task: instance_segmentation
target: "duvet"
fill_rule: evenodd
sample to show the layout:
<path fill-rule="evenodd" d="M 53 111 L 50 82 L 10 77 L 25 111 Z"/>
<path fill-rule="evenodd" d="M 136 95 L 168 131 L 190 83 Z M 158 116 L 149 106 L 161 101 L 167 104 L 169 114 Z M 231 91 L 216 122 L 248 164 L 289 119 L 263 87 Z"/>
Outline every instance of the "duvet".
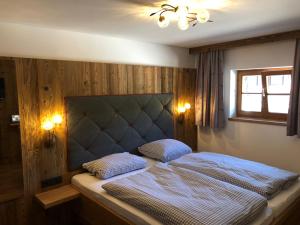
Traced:
<path fill-rule="evenodd" d="M 204 174 L 217 179 L 223 181 L 239 186 L 258 193 L 270 200 L 275 195 L 298 179 L 298 174 L 260 163 L 242 159 L 226 155 L 206 152 L 202 152 L 200 153 L 194 153 L 188 154 L 176 160 L 170 162 L 169 164 L 177 167 L 184 168 Z"/>
<path fill-rule="evenodd" d="M 145 212 L 159 221 L 164 224 L 212 225 L 226 225 L 230 224 L 243 225 L 250 223 L 263 211 L 267 204 L 267 199 L 256 193 L 210 177 L 206 175 L 182 168 L 160 163 L 141 173 L 110 182 L 102 186 L 106 191 L 109 194 Z"/>

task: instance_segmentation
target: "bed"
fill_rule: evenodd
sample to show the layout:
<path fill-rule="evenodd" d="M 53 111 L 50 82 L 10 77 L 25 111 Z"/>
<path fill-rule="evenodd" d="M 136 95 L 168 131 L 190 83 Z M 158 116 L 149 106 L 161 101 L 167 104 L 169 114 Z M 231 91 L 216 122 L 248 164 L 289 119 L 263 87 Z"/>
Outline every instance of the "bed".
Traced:
<path fill-rule="evenodd" d="M 136 174 L 141 173 L 146 170 L 150 167 L 158 163 L 158 162 L 151 159 L 145 158 L 148 162 L 147 168 L 122 175 L 118 176 L 105 180 L 100 180 L 92 176 L 88 173 L 84 173 L 76 175 L 72 178 L 72 184 L 82 193 L 90 198 L 94 198 L 98 204 L 104 204 L 108 207 L 116 212 L 121 216 L 129 221 L 135 221 L 136 224 L 150 225 L 161 225 L 161 223 L 154 218 L 148 215 L 142 211 L 128 204 L 123 202 L 112 196 L 106 193 L 106 191 L 101 186 L 107 183 L 121 178 L 130 176 Z M 252 225 L 269 225 L 273 220 L 272 210 L 270 208 L 266 208 L 259 216 L 254 222 L 250 223 Z"/>
<path fill-rule="evenodd" d="M 158 162 L 147 158 L 148 164 L 147 168 L 111 178 L 107 180 L 100 180 L 96 177 L 92 176 L 88 173 L 84 173 L 76 175 L 72 178 L 72 183 L 76 189 L 77 189 L 86 196 L 93 199 L 100 204 L 104 204 L 111 209 L 116 212 L 118 212 L 121 217 L 125 218 L 130 221 L 136 221 L 137 224 L 151 224 L 155 225 L 162 224 L 150 216 L 143 212 L 107 194 L 105 190 L 103 190 L 102 185 L 111 181 L 125 177 L 145 171 L 148 168 Z M 300 194 L 300 179 L 296 183 L 286 190 L 283 191 L 274 198 L 268 201 L 268 208 L 250 225 L 263 225 L 276 224 L 276 220 L 280 219 L 280 216 L 285 213 L 285 212 L 294 201 L 294 200 L 299 198 Z"/>
<path fill-rule="evenodd" d="M 69 97 L 66 99 L 68 134 L 68 153 L 69 169 L 74 170 L 79 169 L 82 164 L 110 154 L 122 152 L 129 152 L 133 154 L 138 154 L 137 147 L 145 143 L 166 138 L 173 138 L 173 115 L 172 94 L 160 94 L 156 95 L 107 96 L 77 97 Z M 88 224 L 160 224 L 157 220 L 138 209 L 107 194 L 102 188 L 103 184 L 114 180 L 143 172 L 146 169 L 142 169 L 102 181 L 86 173 L 75 175 L 72 179 L 72 185 L 82 193 L 81 201 L 76 210 L 81 219 Z M 299 208 L 300 182 L 297 183 L 281 193 L 273 199 L 268 202 L 269 206 L 251 223 L 254 225 L 283 224 L 295 214 L 295 210 Z M 149 165 L 154 165 L 158 162 L 147 159 Z"/>

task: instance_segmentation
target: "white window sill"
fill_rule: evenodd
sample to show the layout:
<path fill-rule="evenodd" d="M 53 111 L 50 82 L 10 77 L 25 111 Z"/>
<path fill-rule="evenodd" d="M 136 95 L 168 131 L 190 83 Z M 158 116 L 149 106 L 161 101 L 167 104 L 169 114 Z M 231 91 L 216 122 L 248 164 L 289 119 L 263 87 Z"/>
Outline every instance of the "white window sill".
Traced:
<path fill-rule="evenodd" d="M 254 118 L 242 117 L 235 117 L 227 119 L 230 121 L 244 122 L 253 123 L 264 124 L 271 125 L 286 126 L 287 124 L 287 122 L 285 121 L 280 121 L 270 120 Z"/>

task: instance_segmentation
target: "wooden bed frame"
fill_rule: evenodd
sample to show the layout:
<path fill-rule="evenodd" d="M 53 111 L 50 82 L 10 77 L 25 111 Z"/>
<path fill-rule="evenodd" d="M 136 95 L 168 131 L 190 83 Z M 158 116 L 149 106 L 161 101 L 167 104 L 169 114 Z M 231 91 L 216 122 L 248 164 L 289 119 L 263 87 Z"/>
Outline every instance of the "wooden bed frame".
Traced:
<path fill-rule="evenodd" d="M 75 205 L 74 210 L 75 214 L 83 225 L 133 225 L 134 223 L 119 215 L 115 212 L 103 204 L 101 204 L 94 199 L 82 193 L 81 194 L 79 201 L 75 202 Z"/>
<path fill-rule="evenodd" d="M 300 197 L 299 197 L 290 205 L 289 205 L 285 211 L 270 224 L 272 225 L 300 225 Z"/>
<path fill-rule="evenodd" d="M 107 207 L 107 206 L 98 202 L 94 199 L 82 193 L 80 199 L 76 204 L 75 210 L 75 214 L 79 217 L 80 222 L 85 225 L 135 225 L 134 221 L 130 221 Z M 298 197 L 281 215 L 273 220 L 270 225 L 300 225 L 300 197 Z"/>

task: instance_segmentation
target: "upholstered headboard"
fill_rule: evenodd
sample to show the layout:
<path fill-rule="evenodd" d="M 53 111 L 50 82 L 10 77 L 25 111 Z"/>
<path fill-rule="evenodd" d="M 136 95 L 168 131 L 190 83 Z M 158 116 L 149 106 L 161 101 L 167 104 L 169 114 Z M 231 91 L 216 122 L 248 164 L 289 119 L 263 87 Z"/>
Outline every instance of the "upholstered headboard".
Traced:
<path fill-rule="evenodd" d="M 134 154 L 138 154 L 137 147 L 145 143 L 160 139 L 169 138 L 173 137 L 172 99 L 172 94 L 147 94 L 143 95 L 107 96 L 69 97 L 65 98 L 67 115 L 67 128 L 68 162 L 70 171 L 80 168 L 82 164 L 110 154 L 122 152 L 129 152 Z"/>

